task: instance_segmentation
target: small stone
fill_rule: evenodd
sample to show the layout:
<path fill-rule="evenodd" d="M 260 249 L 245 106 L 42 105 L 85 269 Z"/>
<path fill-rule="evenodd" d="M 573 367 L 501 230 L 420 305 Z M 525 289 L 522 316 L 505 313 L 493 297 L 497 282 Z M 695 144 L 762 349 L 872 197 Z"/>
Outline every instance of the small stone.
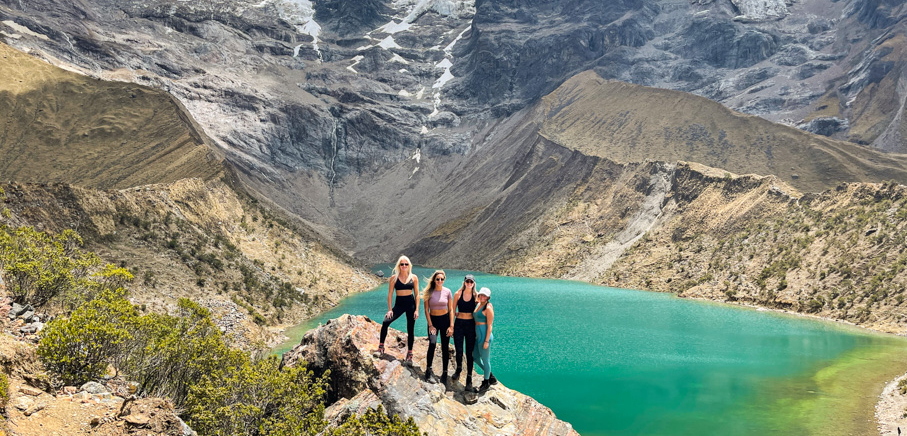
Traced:
<path fill-rule="evenodd" d="M 65 394 L 72 395 L 78 392 L 78 388 L 77 388 L 74 386 L 64 386 L 63 389 L 63 391 Z"/>
<path fill-rule="evenodd" d="M 34 401 L 29 397 L 22 396 L 17 398 L 14 407 L 20 411 L 24 411 L 33 405 Z"/>
<path fill-rule="evenodd" d="M 130 395 L 134 394 L 138 391 L 139 385 L 137 382 L 127 382 L 126 387 L 127 391 Z"/>
<path fill-rule="evenodd" d="M 19 315 L 19 318 L 23 319 L 26 323 L 31 323 L 35 314 L 34 310 L 29 310 Z"/>
<path fill-rule="evenodd" d="M 42 410 L 47 406 L 46 403 L 41 402 L 33 405 L 23 412 L 25 416 L 30 416 Z"/>
<path fill-rule="evenodd" d="M 138 426 L 143 426 L 149 423 L 151 419 L 147 415 L 141 414 L 132 414 L 125 417 L 124 419 L 127 423 Z"/>
<path fill-rule="evenodd" d="M 36 397 L 41 395 L 42 391 L 38 389 L 27 386 L 22 386 L 19 388 L 19 392 L 26 395 L 34 396 Z"/>
<path fill-rule="evenodd" d="M 73 395 L 73 400 L 84 401 L 89 400 L 91 396 L 92 395 L 88 393 L 83 391 L 84 392 L 79 392 Z"/>
<path fill-rule="evenodd" d="M 81 390 L 92 394 L 109 393 L 109 390 L 103 385 L 96 382 L 93 381 L 85 383 L 83 386 L 82 384 Z"/>

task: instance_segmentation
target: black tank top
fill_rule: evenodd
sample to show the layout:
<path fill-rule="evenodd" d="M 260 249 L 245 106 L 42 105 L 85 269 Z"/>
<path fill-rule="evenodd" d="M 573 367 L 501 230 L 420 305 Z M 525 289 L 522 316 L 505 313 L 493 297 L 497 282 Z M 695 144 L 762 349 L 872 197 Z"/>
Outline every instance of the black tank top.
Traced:
<path fill-rule="evenodd" d="M 395 291 L 406 290 L 414 290 L 414 282 L 411 278 L 407 283 L 404 283 L 400 281 L 399 276 L 396 280 L 394 287 Z"/>
<path fill-rule="evenodd" d="M 476 307 L 476 295 L 473 291 L 472 299 L 468 302 L 463 299 L 463 293 L 461 293 L 460 298 L 457 302 L 457 308 L 458 312 L 463 313 L 473 313 Z"/>

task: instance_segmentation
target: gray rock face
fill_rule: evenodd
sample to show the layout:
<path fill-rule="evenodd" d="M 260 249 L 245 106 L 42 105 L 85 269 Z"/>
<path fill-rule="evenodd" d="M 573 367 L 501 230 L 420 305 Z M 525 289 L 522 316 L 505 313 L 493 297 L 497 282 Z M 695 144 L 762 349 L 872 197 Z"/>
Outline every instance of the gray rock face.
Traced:
<path fill-rule="evenodd" d="M 846 131 L 848 128 L 848 120 L 835 117 L 820 117 L 797 126 L 798 128 L 817 134 L 830 137 L 839 132 Z"/>
<path fill-rule="evenodd" d="M 773 20 L 782 18 L 789 13 L 787 6 L 784 0 L 731 0 L 735 7 L 740 11 L 740 15 L 734 18 L 735 20 L 744 21 L 758 21 Z"/>

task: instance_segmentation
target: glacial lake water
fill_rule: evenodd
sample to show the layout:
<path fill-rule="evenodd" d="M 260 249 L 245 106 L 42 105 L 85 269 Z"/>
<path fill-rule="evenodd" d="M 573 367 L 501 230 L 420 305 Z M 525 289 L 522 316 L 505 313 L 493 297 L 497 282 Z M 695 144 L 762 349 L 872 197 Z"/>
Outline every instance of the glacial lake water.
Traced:
<path fill-rule="evenodd" d="M 538 399 L 583 435 L 859 435 L 877 434 L 872 410 L 884 383 L 907 370 L 907 338 L 877 334 L 840 324 L 772 312 L 678 298 L 669 294 L 601 287 L 579 282 L 509 277 L 475 273 L 478 286 L 490 287 L 495 308 L 493 371 L 502 384 Z M 296 345 L 304 332 L 344 313 L 363 315 L 380 321 L 386 311 L 387 284 L 372 291 L 351 296 L 329 312 L 285 332 L 291 339 L 274 351 L 283 352 Z M 456 292 L 467 271 L 447 270 L 447 286 Z M 426 336 L 425 314 L 421 312 L 415 334 Z M 415 268 L 421 279 L 430 275 L 433 269 Z M 405 331 L 405 317 L 391 327 Z M 389 276 L 389 266 L 382 265 L 385 275 Z"/>

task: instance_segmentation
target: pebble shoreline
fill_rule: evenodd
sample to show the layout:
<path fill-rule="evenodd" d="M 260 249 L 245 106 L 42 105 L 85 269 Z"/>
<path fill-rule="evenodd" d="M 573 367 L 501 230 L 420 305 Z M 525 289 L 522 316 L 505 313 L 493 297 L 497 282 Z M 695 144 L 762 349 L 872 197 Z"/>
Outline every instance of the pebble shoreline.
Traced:
<path fill-rule="evenodd" d="M 899 382 L 907 377 L 907 372 L 891 381 L 886 385 L 876 405 L 875 416 L 877 422 L 880 435 L 885 436 L 898 436 L 898 427 L 903 431 L 907 430 L 907 418 L 904 417 L 907 406 L 907 395 L 901 395 L 897 388 Z"/>

